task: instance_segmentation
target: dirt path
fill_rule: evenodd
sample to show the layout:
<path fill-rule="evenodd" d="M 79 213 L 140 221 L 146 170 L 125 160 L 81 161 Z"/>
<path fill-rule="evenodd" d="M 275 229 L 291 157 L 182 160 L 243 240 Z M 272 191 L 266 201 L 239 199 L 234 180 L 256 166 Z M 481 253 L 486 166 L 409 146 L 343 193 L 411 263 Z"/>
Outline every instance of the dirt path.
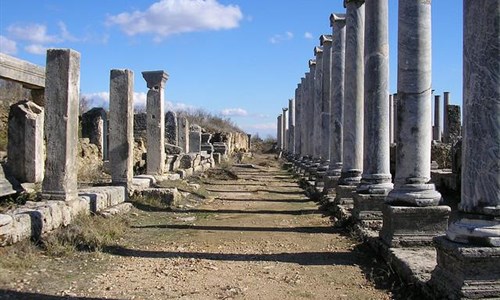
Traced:
<path fill-rule="evenodd" d="M 79 275 L 64 280 L 66 275 L 51 274 L 44 280 L 59 281 L 57 290 L 49 284 L 35 284 L 45 279 L 40 276 L 24 285 L 23 290 L 41 294 L 64 295 L 98 298 L 127 299 L 390 299 L 390 292 L 377 289 L 366 279 L 374 267 L 369 258 L 352 240 L 335 231 L 332 227 L 329 218 L 322 215 L 316 204 L 305 197 L 291 174 L 281 170 L 276 166 L 247 168 L 239 167 L 231 169 L 239 176 L 238 180 L 212 180 L 207 188 L 217 196 L 214 201 L 182 212 L 175 212 L 158 210 L 148 211 L 136 210 L 131 222 L 131 228 L 119 246 L 108 249 L 98 257 L 106 267 L 82 269 L 82 265 L 71 265 Z"/>

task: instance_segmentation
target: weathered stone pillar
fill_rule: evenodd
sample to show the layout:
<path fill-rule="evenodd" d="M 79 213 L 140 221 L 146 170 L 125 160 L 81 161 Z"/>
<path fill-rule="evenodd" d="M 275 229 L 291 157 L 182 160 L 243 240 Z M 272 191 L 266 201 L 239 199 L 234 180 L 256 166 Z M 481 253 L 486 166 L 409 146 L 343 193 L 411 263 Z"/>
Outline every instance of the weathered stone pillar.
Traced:
<path fill-rule="evenodd" d="M 390 94 L 389 97 L 389 140 L 390 144 L 393 144 L 394 142 L 394 99 L 392 94 Z"/>
<path fill-rule="evenodd" d="M 70 49 L 48 49 L 47 53 L 45 91 L 45 120 L 44 129 L 46 140 L 46 150 L 45 173 L 42 185 L 42 197 L 46 199 L 67 200 L 74 200 L 77 196 L 77 154 L 78 132 L 78 116 L 80 81 L 80 53 Z"/>
<path fill-rule="evenodd" d="M 280 114 L 277 118 L 277 148 L 281 150 L 282 150 L 283 146 L 283 140 L 282 119 L 282 115 Z"/>
<path fill-rule="evenodd" d="M 38 183 L 43 181 L 45 156 L 44 149 L 44 109 L 31 101 L 24 100 L 10 106 L 8 121 L 8 158 L 7 162 L 12 175 L 20 182 Z"/>
<path fill-rule="evenodd" d="M 321 156 L 324 162 L 326 162 L 325 171 L 328 169 L 330 156 L 330 121 L 331 99 L 331 86 L 332 80 L 331 76 L 332 60 L 332 35 L 322 35 L 320 38 L 320 44 L 323 48 L 322 79 L 322 101 L 320 117 L 321 121 Z"/>
<path fill-rule="evenodd" d="M 448 107 L 450 104 L 450 92 L 444 92 L 444 96 L 443 113 L 444 113 L 443 120 L 443 142 L 445 143 L 449 143 L 449 137 L 448 118 Z"/>
<path fill-rule="evenodd" d="M 367 219 L 382 219 L 382 208 L 386 195 L 393 188 L 390 171 L 389 112 L 389 45 L 388 22 L 388 0 L 370 0 L 365 3 L 365 42 L 364 61 L 365 65 L 364 82 L 364 150 L 363 171 L 360 185 L 357 188 L 357 193 L 354 198 L 353 217 L 358 220 Z"/>
<path fill-rule="evenodd" d="M 336 190 L 336 200 L 339 204 L 345 199 L 352 199 L 353 193 L 357 185 L 360 181 L 363 167 L 363 118 L 364 111 L 363 107 L 364 95 L 364 25 L 365 13 L 364 0 L 350 0 L 344 2 L 346 9 L 346 43 L 345 74 L 344 112 L 343 135 L 343 163 L 339 185 Z"/>
<path fill-rule="evenodd" d="M 289 116 L 288 117 L 288 151 L 291 155 L 295 154 L 295 100 L 293 99 L 289 99 L 289 103 L 288 112 Z"/>
<path fill-rule="evenodd" d="M 189 136 L 189 148 L 191 153 L 197 153 L 201 152 L 201 128 L 200 126 L 196 124 L 192 124 L 190 127 Z"/>
<path fill-rule="evenodd" d="M 121 70 L 113 69 L 110 73 L 110 92 L 109 115 L 109 159 L 112 179 L 112 183 L 129 186 L 131 184 L 133 176 L 134 124 L 134 111 L 133 104 L 134 82 L 133 70 Z"/>
<path fill-rule="evenodd" d="M 184 152 L 185 153 L 189 153 L 189 122 L 187 118 L 185 117 L 179 117 L 178 120 L 178 146 L 181 147 Z"/>
<path fill-rule="evenodd" d="M 301 158 L 299 157 L 304 154 L 301 151 L 301 138 L 302 140 L 301 132 L 303 124 L 302 121 L 303 100 L 301 96 L 302 91 L 302 87 L 300 83 L 299 83 L 295 91 L 295 117 L 294 140 L 294 154 L 298 156 L 297 158 Z"/>
<path fill-rule="evenodd" d="M 323 67 L 323 49 L 320 47 L 315 47 L 314 52 L 316 64 L 313 82 L 314 89 L 313 98 L 314 107 L 312 116 L 314 124 L 313 133 L 313 158 L 319 160 L 321 159 L 321 151 L 322 147 L 321 134 L 321 119 L 322 103 L 322 99 Z"/>
<path fill-rule="evenodd" d="M 440 97 L 441 96 L 437 95 L 435 96 L 434 117 L 433 137 L 433 140 L 441 142 L 441 122 L 440 117 L 441 113 L 440 106 Z"/>
<path fill-rule="evenodd" d="M 143 77 L 147 83 L 149 90 L 147 96 L 147 174 L 154 175 L 162 175 L 164 170 L 165 162 L 165 148 L 164 95 L 164 88 L 166 81 L 168 78 L 168 74 L 163 71 L 149 71 L 145 72 L 142 72 Z"/>
<path fill-rule="evenodd" d="M 344 94 L 345 72 L 345 31 L 346 27 L 345 14 L 331 14 L 330 19 L 330 24 L 332 28 L 332 60 L 331 83 L 331 96 L 330 143 L 330 164 L 325 184 L 325 193 L 330 193 L 335 192 L 335 188 L 341 175 L 343 154 L 343 134 L 344 112 Z"/>
<path fill-rule="evenodd" d="M 464 116 L 463 155 L 461 197 L 459 219 L 450 225 L 444 237 L 435 238 L 438 265 L 434 272 L 434 283 L 450 298 L 491 298 L 500 296 L 500 116 L 500 56 L 500 30 L 498 23 L 500 12 L 500 0 L 464 0 L 463 61 L 463 100 Z"/>
<path fill-rule="evenodd" d="M 316 61 L 312 58 L 309 62 L 309 71 L 306 78 L 307 84 L 307 101 L 308 105 L 307 122 L 307 129 L 308 127 L 307 134 L 308 138 L 307 143 L 308 154 L 312 159 L 314 156 L 314 98 L 314 94 L 315 96 L 314 89 L 314 77 L 316 70 Z"/>
<path fill-rule="evenodd" d="M 108 150 L 107 141 L 108 123 L 106 111 L 102 108 L 95 107 L 88 111 L 82 114 L 81 126 L 83 138 L 89 138 L 90 143 L 96 145 L 101 153 L 103 160 L 107 159 L 107 154 Z"/>
<path fill-rule="evenodd" d="M 458 140 L 461 135 L 461 110 L 459 105 L 447 105 L 447 127 L 448 133 L 447 142 L 453 144 Z"/>
<path fill-rule="evenodd" d="M 308 73 L 305 73 L 304 77 L 301 78 L 301 103 L 302 101 L 301 108 L 301 125 L 300 129 L 301 131 L 300 135 L 301 137 L 300 152 L 303 157 L 309 155 L 308 148 L 308 143 L 309 139 L 308 132 L 309 102 L 307 87 L 307 81 Z"/>
<path fill-rule="evenodd" d="M 394 93 L 393 96 L 393 103 L 394 121 L 394 125 L 393 123 L 394 131 L 394 139 L 393 143 L 397 143 L 397 136 L 399 131 L 398 124 L 398 106 L 399 100 L 398 102 L 398 97 L 397 93 Z"/>
<path fill-rule="evenodd" d="M 169 144 L 177 146 L 178 144 L 178 125 L 177 114 L 173 111 L 168 111 L 165 115 L 165 142 Z"/>
<path fill-rule="evenodd" d="M 283 138 L 282 136 L 283 144 L 283 149 L 284 151 L 288 151 L 288 125 L 287 118 L 288 112 L 287 114 L 288 108 L 283 108 L 282 119 L 282 126 Z"/>
<path fill-rule="evenodd" d="M 428 183 L 430 179 L 431 117 L 431 1 L 399 0 L 398 27 L 398 99 L 399 103 L 398 122 L 396 169 L 395 187 L 386 198 L 386 205 L 383 212 L 384 217 L 382 230 L 380 234 L 382 240 L 390 246 L 404 246 L 429 244 L 434 236 L 444 232 L 447 226 L 447 221 L 450 208 L 446 206 L 438 206 L 442 197 L 435 189 L 434 184 Z"/>

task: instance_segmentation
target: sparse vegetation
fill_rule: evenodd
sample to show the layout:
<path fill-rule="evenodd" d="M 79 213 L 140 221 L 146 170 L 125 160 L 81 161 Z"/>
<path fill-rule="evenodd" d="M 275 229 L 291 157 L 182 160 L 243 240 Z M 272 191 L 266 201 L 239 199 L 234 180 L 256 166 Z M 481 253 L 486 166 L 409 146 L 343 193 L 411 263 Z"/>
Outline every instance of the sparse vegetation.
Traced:
<path fill-rule="evenodd" d="M 243 133 L 244 131 L 242 130 L 229 118 L 215 115 L 205 110 L 201 109 L 194 110 L 186 110 L 178 111 L 178 116 L 182 116 L 188 119 L 190 124 L 196 124 L 202 127 L 208 132 L 212 133 L 221 132 L 239 132 Z"/>

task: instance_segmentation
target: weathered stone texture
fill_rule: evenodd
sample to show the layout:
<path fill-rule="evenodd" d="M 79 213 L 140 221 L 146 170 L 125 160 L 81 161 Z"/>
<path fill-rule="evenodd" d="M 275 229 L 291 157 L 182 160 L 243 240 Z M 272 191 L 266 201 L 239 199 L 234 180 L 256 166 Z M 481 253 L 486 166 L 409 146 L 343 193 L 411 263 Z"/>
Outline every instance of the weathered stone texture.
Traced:
<path fill-rule="evenodd" d="M 189 153 L 189 122 L 186 117 L 179 117 L 178 120 L 178 146 L 182 149 L 184 153 Z"/>
<path fill-rule="evenodd" d="M 175 112 L 171 111 L 167 111 L 165 115 L 165 142 L 172 145 L 178 145 L 178 122 L 177 115 Z"/>
<path fill-rule="evenodd" d="M 44 109 L 31 101 L 22 101 L 11 106 L 9 113 L 8 138 L 8 164 L 12 175 L 20 182 L 41 182 L 43 178 L 45 157 L 44 148 L 44 134 L 43 130 L 44 122 Z"/>
<path fill-rule="evenodd" d="M 189 145 L 190 153 L 197 153 L 201 151 L 201 129 L 200 125 L 192 124 L 189 129 L 190 129 L 189 134 Z"/>
<path fill-rule="evenodd" d="M 107 131 L 108 124 L 106 111 L 102 108 L 98 108 L 96 107 L 82 114 L 81 119 L 82 134 L 82 138 L 88 138 L 91 144 L 96 145 L 101 153 L 102 158 L 107 160 L 107 135 L 108 129 Z"/>

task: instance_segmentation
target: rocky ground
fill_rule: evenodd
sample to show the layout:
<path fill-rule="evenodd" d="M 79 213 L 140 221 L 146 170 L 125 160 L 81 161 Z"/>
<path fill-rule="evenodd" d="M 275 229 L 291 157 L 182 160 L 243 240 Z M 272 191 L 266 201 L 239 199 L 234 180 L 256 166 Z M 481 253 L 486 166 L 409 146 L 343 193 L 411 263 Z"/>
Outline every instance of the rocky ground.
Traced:
<path fill-rule="evenodd" d="M 383 265 L 375 261 L 371 252 L 341 231 L 334 229 L 328 216 L 323 215 L 316 204 L 305 197 L 292 174 L 282 169 L 271 154 L 251 159 L 252 164 L 230 168 L 239 178 L 206 178 L 206 188 L 215 198 L 198 206 L 188 206 L 174 210 L 143 206 L 135 208 L 130 215 L 126 232 L 114 245 L 96 253 L 80 252 L 57 258 L 40 255 L 27 266 L 0 270 L 0 298 L 11 299 L 134 299 L 390 299 L 396 296 L 387 289 L 391 286 L 389 275 Z"/>

